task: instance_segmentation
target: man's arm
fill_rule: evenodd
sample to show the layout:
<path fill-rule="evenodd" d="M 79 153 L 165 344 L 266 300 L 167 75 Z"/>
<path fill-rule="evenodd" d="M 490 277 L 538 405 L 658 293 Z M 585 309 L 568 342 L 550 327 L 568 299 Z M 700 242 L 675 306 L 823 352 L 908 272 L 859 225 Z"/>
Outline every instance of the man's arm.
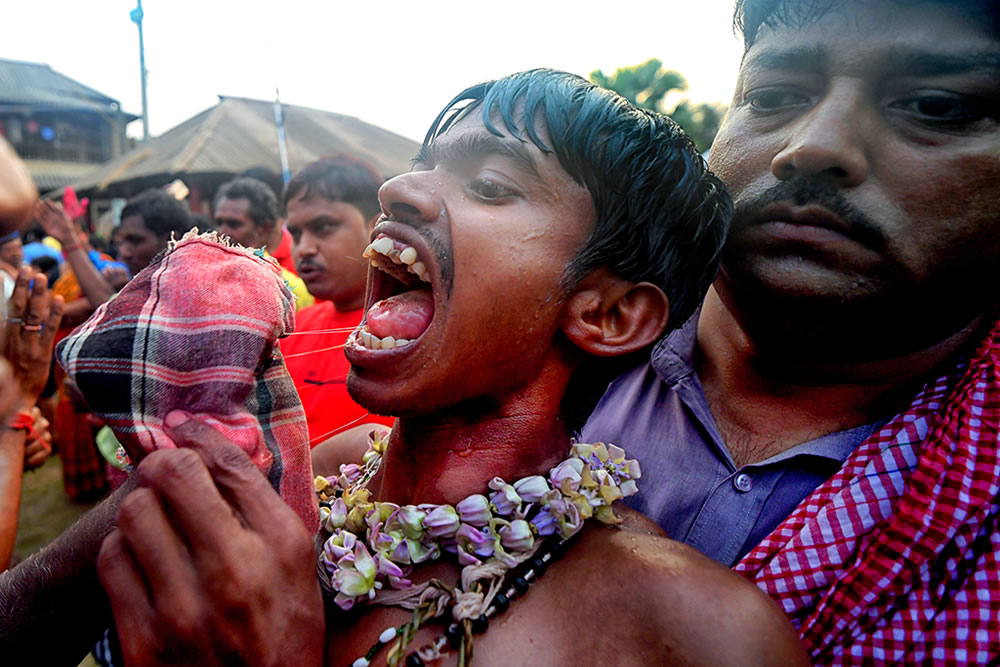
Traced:
<path fill-rule="evenodd" d="M 109 282 L 93 264 L 88 255 L 88 247 L 78 226 L 57 202 L 38 200 L 35 209 L 35 215 L 45 232 L 61 243 L 65 256 L 76 276 L 81 290 L 94 310 L 110 299 L 116 291 Z"/>
<path fill-rule="evenodd" d="M 313 538 L 295 512 L 289 508 L 245 454 L 217 432 L 183 413 L 171 412 L 164 422 L 179 449 L 160 449 L 147 456 L 133 474 L 140 487 L 121 503 L 117 529 L 105 541 L 98 560 L 99 574 L 111 601 L 126 664 L 197 664 L 317 665 L 322 661 L 325 642 L 324 610 L 318 583 Z"/>
<path fill-rule="evenodd" d="M 30 220 L 32 205 L 38 194 L 31 175 L 26 166 L 19 158 L 5 138 L 0 135 L 0 235 L 5 235 L 20 228 Z"/>
<path fill-rule="evenodd" d="M 0 569 L 7 569 L 15 541 L 24 465 L 25 432 L 4 427 L 0 428 Z M 24 408 L 20 392 L 9 366 L 5 362 L 0 362 L 0 417 L 5 421 Z"/>
<path fill-rule="evenodd" d="M 135 484 L 130 479 L 111 496 L 89 512 L 49 545 L 12 569 L 0 574 L 0 652 L 6 664 L 78 664 L 112 621 L 111 611 L 105 594 L 98 579 L 95 564 L 102 541 L 113 527 L 119 504 Z"/>

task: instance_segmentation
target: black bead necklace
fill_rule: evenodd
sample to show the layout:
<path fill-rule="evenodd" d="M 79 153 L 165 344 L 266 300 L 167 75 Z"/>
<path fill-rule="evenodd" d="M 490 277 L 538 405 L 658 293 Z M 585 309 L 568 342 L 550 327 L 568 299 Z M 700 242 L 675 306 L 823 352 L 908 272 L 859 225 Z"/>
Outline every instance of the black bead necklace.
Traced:
<path fill-rule="evenodd" d="M 483 614 L 476 618 L 457 622 L 450 622 L 443 633 L 431 643 L 405 655 L 404 664 L 408 667 L 422 667 L 429 662 L 435 662 L 448 648 L 458 651 L 458 667 L 465 667 L 472 659 L 473 636 L 487 631 L 491 619 L 507 611 L 512 601 L 526 594 L 530 586 L 542 576 L 550 564 L 564 553 L 569 540 L 555 538 L 520 567 L 509 575 L 505 581 L 506 586 L 495 596 Z M 351 667 L 367 667 L 378 653 L 392 641 L 398 639 L 398 643 L 387 658 L 387 665 L 396 666 L 419 627 L 434 618 L 433 605 L 429 602 L 427 606 L 415 608 L 413 620 L 403 625 L 388 628 L 381 633 L 377 641 L 364 656 L 351 663 Z"/>

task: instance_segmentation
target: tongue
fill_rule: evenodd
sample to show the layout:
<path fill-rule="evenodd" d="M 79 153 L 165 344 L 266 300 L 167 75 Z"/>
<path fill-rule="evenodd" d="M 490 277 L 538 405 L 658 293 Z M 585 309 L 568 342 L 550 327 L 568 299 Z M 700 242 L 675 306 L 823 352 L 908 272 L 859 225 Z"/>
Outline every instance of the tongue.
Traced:
<path fill-rule="evenodd" d="M 410 340 L 416 339 L 429 327 L 434 311 L 433 297 L 429 289 L 417 289 L 393 296 L 377 302 L 371 306 L 367 312 L 366 321 L 369 332 L 382 339 L 388 336 Z"/>

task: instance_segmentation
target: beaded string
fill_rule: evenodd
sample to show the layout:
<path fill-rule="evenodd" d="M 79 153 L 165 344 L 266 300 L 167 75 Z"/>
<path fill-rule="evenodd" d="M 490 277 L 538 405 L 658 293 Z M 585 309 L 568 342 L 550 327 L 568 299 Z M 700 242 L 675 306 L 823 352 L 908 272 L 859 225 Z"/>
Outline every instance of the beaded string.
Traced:
<path fill-rule="evenodd" d="M 447 647 L 458 651 L 458 666 L 464 667 L 471 661 L 473 653 L 473 637 L 488 630 L 490 620 L 508 610 L 512 601 L 526 594 L 530 586 L 542 576 L 550 564 L 564 553 L 569 540 L 553 540 L 547 549 L 530 560 L 526 569 L 519 573 L 512 573 L 505 582 L 507 588 L 496 594 L 491 603 L 480 616 L 474 619 L 466 619 L 460 623 L 453 620 L 435 640 L 406 655 L 404 663 L 407 667 L 420 667 L 437 661 L 447 654 Z M 376 642 L 364 656 L 351 663 L 351 667 L 367 667 L 378 653 L 393 640 L 399 638 L 387 656 L 387 665 L 394 666 L 398 664 L 408 645 L 420 627 L 437 616 L 433 602 L 428 602 L 414 610 L 414 617 L 409 623 L 384 630 Z"/>

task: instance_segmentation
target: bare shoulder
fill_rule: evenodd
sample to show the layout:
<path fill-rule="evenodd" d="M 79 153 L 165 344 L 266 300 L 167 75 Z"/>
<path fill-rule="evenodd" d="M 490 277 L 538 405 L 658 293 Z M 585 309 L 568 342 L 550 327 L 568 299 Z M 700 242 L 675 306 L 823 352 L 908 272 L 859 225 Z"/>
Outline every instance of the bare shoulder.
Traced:
<path fill-rule="evenodd" d="M 329 476 L 338 474 L 341 465 L 353 463 L 360 463 L 369 443 L 369 434 L 374 430 L 379 429 L 384 430 L 388 428 L 381 424 L 371 423 L 360 425 L 331 437 L 325 440 L 312 449 L 311 456 L 314 473 L 318 475 Z"/>
<path fill-rule="evenodd" d="M 629 612 L 605 615 L 606 621 L 618 626 L 612 634 L 633 634 L 636 623 L 642 624 L 644 640 L 633 647 L 638 662 L 657 663 L 767 665 L 809 664 L 796 632 L 776 604 L 749 581 L 691 548 L 664 536 L 657 526 L 632 510 L 621 508 L 616 510 L 624 522 L 616 528 L 597 527 L 586 532 L 573 550 L 578 554 L 568 575 L 589 582 L 601 582 L 601 592 L 595 591 L 605 602 L 605 608 L 618 608 Z"/>

